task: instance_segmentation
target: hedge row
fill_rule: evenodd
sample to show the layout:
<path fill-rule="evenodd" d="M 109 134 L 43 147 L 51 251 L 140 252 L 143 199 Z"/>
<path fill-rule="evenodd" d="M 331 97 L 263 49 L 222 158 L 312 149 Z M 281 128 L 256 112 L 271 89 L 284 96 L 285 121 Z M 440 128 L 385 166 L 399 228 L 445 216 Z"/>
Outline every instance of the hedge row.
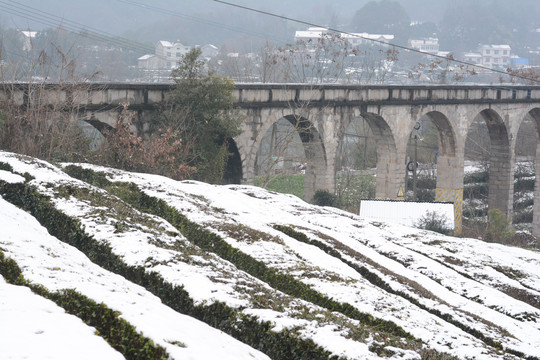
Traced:
<path fill-rule="evenodd" d="M 181 287 L 166 282 L 159 274 L 147 272 L 143 267 L 130 266 L 124 263 L 121 258 L 114 254 L 109 246 L 99 243 L 91 236 L 85 233 L 79 222 L 56 209 L 51 203 L 49 198 L 39 193 L 34 187 L 23 184 L 7 184 L 0 182 L 0 189 L 5 199 L 29 212 L 55 237 L 75 247 L 88 256 L 91 261 L 110 271 L 117 273 L 130 281 L 145 287 L 148 291 L 159 297 L 163 303 L 181 313 L 189 315 L 225 332 L 239 340 L 265 353 L 274 360 L 312 359 L 316 360 L 329 359 L 335 360 L 340 359 L 316 344 L 311 339 L 301 339 L 289 331 L 275 332 L 271 330 L 273 326 L 270 322 L 263 322 L 254 317 L 245 315 L 221 302 L 216 302 L 210 305 L 195 305 L 188 292 Z M 126 195 L 132 192 L 126 190 Z"/>
<path fill-rule="evenodd" d="M 289 295 L 307 301 L 325 308 L 331 311 L 336 311 L 375 329 L 407 339 L 415 339 L 412 335 L 391 321 L 375 318 L 370 314 L 362 312 L 348 303 L 341 303 L 325 296 L 289 275 L 268 267 L 263 262 L 259 261 L 228 244 L 224 239 L 212 232 L 189 220 L 174 208 L 169 206 L 162 200 L 147 195 L 139 189 L 136 185 L 128 183 L 110 183 L 103 175 L 88 169 L 84 169 L 76 166 L 70 166 L 63 169 L 71 176 L 92 184 L 103 187 L 141 211 L 158 216 L 168 221 L 174 226 L 191 242 L 206 251 L 211 252 L 232 263 L 239 269 L 263 281 L 272 287 Z M 109 185 L 103 186 L 107 181 Z"/>
<path fill-rule="evenodd" d="M 112 347 L 118 351 L 128 360 L 141 360 L 168 359 L 169 355 L 163 347 L 156 345 L 149 339 L 138 333 L 132 325 L 119 317 L 120 313 L 112 310 L 102 303 L 99 304 L 74 290 L 63 290 L 56 292 L 50 292 L 42 286 L 33 284 L 25 280 L 19 267 L 13 259 L 5 257 L 0 249 L 0 273 L 9 284 L 26 286 L 30 288 L 33 292 L 54 302 L 68 313 L 76 316 L 88 325 L 97 329 L 98 335 L 104 338 Z"/>
<path fill-rule="evenodd" d="M 503 348 L 501 343 L 483 334 L 479 331 L 468 326 L 456 320 L 449 314 L 438 311 L 440 310 L 432 309 L 422 304 L 416 299 L 401 291 L 394 289 L 377 275 L 368 270 L 367 268 L 356 264 L 343 258 L 340 252 L 320 241 L 311 239 L 306 235 L 291 228 L 293 227 L 281 225 L 274 225 L 275 229 L 301 242 L 318 247 L 326 253 L 338 259 L 352 268 L 356 271 L 372 284 L 379 287 L 388 292 L 402 297 L 416 306 L 442 319 L 447 322 L 452 324 L 498 350 L 504 350 L 508 353 L 524 358 L 532 360 L 539 360 L 539 357 L 527 356 L 521 352 L 507 348 Z M 467 274 L 460 274 L 469 278 Z M 437 260 L 441 265 L 446 265 Z"/>

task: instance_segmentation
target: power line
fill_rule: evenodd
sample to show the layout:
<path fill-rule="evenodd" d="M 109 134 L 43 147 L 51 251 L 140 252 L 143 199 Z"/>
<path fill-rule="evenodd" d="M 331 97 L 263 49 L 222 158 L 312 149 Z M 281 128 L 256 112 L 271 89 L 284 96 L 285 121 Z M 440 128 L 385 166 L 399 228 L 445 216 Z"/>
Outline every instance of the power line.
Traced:
<path fill-rule="evenodd" d="M 286 39 L 281 39 L 270 36 L 266 33 L 255 32 L 255 31 L 242 28 L 214 21 L 209 20 L 194 16 L 185 14 L 179 12 L 166 9 L 151 5 L 144 4 L 136 1 L 130 0 L 116 0 L 119 2 L 139 7 L 150 10 L 167 15 L 181 18 L 200 23 L 214 26 L 220 28 L 225 29 L 236 32 L 259 37 L 263 39 L 271 39 L 277 41 L 282 41 Z"/>
<path fill-rule="evenodd" d="M 0 8 L 7 13 L 17 16 L 49 26 L 61 26 L 67 30 L 78 34 L 79 36 L 117 46 L 146 53 L 154 53 L 154 48 L 138 42 L 120 37 L 68 19 L 55 15 L 34 7 L 15 1 L 0 1 Z M 265 34 L 251 31 L 217 22 L 211 21 L 205 19 L 176 12 L 150 5 L 143 4 L 139 2 L 127 0 L 118 0 L 119 2 L 164 14 L 173 16 L 237 32 L 277 41 L 282 41 L 284 40 L 270 37 Z"/>
<path fill-rule="evenodd" d="M 144 44 L 116 36 L 73 21 L 67 20 L 58 16 L 51 14 L 39 9 L 13 1 L 9 2 L 4 1 L 0 1 L 0 7 L 6 12 L 10 14 L 22 17 L 29 20 L 35 21 L 48 26 L 61 26 L 68 30 L 78 34 L 80 36 L 129 49 L 136 50 L 143 52 L 153 51 L 154 49 Z"/>
<path fill-rule="evenodd" d="M 476 68 L 496 73 L 504 74 L 505 76 L 509 76 L 533 82 L 540 83 L 540 80 L 530 78 L 520 75 L 513 75 L 501 70 L 491 68 L 481 65 L 471 63 L 440 55 L 425 52 L 412 48 L 406 46 L 389 43 L 380 40 L 368 38 L 361 35 L 337 29 L 327 27 L 317 24 L 269 12 L 221 0 L 212 0 L 215 2 L 261 14 L 294 22 L 313 27 L 325 28 L 332 32 L 347 35 L 380 44 L 424 55 L 428 55 L 437 58 Z"/>

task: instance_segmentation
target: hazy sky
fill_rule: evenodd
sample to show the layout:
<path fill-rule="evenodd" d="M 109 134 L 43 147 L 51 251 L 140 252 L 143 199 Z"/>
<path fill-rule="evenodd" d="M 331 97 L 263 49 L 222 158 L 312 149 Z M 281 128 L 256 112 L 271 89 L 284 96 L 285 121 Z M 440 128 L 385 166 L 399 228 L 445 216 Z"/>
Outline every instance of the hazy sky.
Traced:
<path fill-rule="evenodd" d="M 242 10 L 210 0 L 53 0 L 14 0 L 10 1 L 0 1 L 0 20 L 3 26 L 11 28 L 36 29 L 51 27 L 63 21 L 77 27 L 95 28 L 118 35 L 148 25 L 173 17 L 186 22 L 195 22 L 205 20 L 205 16 L 211 13 L 220 13 L 223 22 L 237 26 L 242 26 L 242 16 L 251 13 L 246 10 Z M 364 5 L 369 0 L 228 0 L 233 3 L 252 7 L 308 21 L 326 21 L 333 13 L 342 22 L 348 21 L 356 11 Z M 447 0 L 400 0 L 406 6 L 412 6 L 415 14 L 424 17 L 422 9 L 426 12 L 435 6 L 441 7 Z M 432 16 L 437 12 L 431 11 Z M 230 18 L 225 14 L 231 14 Z"/>

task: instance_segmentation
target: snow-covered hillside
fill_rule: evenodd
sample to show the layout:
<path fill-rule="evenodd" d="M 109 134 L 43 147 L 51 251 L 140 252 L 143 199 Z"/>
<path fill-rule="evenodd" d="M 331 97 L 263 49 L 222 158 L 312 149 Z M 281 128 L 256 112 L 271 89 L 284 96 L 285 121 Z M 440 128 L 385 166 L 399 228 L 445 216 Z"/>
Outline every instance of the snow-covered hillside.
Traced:
<path fill-rule="evenodd" d="M 0 252 L 17 263 L 25 280 L 53 292 L 70 288 L 98 303 L 103 303 L 155 344 L 164 348 L 171 359 L 332 359 L 389 359 L 508 359 L 519 358 L 540 359 L 540 253 L 471 239 L 455 238 L 393 224 L 370 222 L 340 210 L 310 205 L 291 195 L 278 194 L 250 186 L 215 186 L 192 181 L 179 182 L 155 175 L 132 173 L 85 164 L 57 166 L 23 156 L 0 152 L 0 226 Z M 68 338 L 90 344 L 95 353 L 87 358 L 116 359 L 127 355 L 111 348 L 87 325 L 27 289 L 0 281 L 0 312 L 5 312 L 8 326 L 0 326 L 0 352 L 10 358 L 40 358 L 38 349 L 56 341 L 64 351 L 50 358 L 77 358 Z"/>

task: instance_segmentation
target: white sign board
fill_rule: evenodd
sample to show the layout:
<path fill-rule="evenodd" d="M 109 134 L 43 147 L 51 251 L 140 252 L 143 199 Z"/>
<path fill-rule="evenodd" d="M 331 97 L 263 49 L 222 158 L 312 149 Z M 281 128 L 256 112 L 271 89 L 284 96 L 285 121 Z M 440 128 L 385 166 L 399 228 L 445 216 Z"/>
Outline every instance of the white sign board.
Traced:
<path fill-rule="evenodd" d="M 395 223 L 413 227 L 417 225 L 420 219 L 424 217 L 429 213 L 434 212 L 439 217 L 447 218 L 446 225 L 449 229 L 454 229 L 454 203 L 439 203 L 417 202 L 378 200 L 361 200 L 359 215 L 365 219 L 391 223 Z"/>

